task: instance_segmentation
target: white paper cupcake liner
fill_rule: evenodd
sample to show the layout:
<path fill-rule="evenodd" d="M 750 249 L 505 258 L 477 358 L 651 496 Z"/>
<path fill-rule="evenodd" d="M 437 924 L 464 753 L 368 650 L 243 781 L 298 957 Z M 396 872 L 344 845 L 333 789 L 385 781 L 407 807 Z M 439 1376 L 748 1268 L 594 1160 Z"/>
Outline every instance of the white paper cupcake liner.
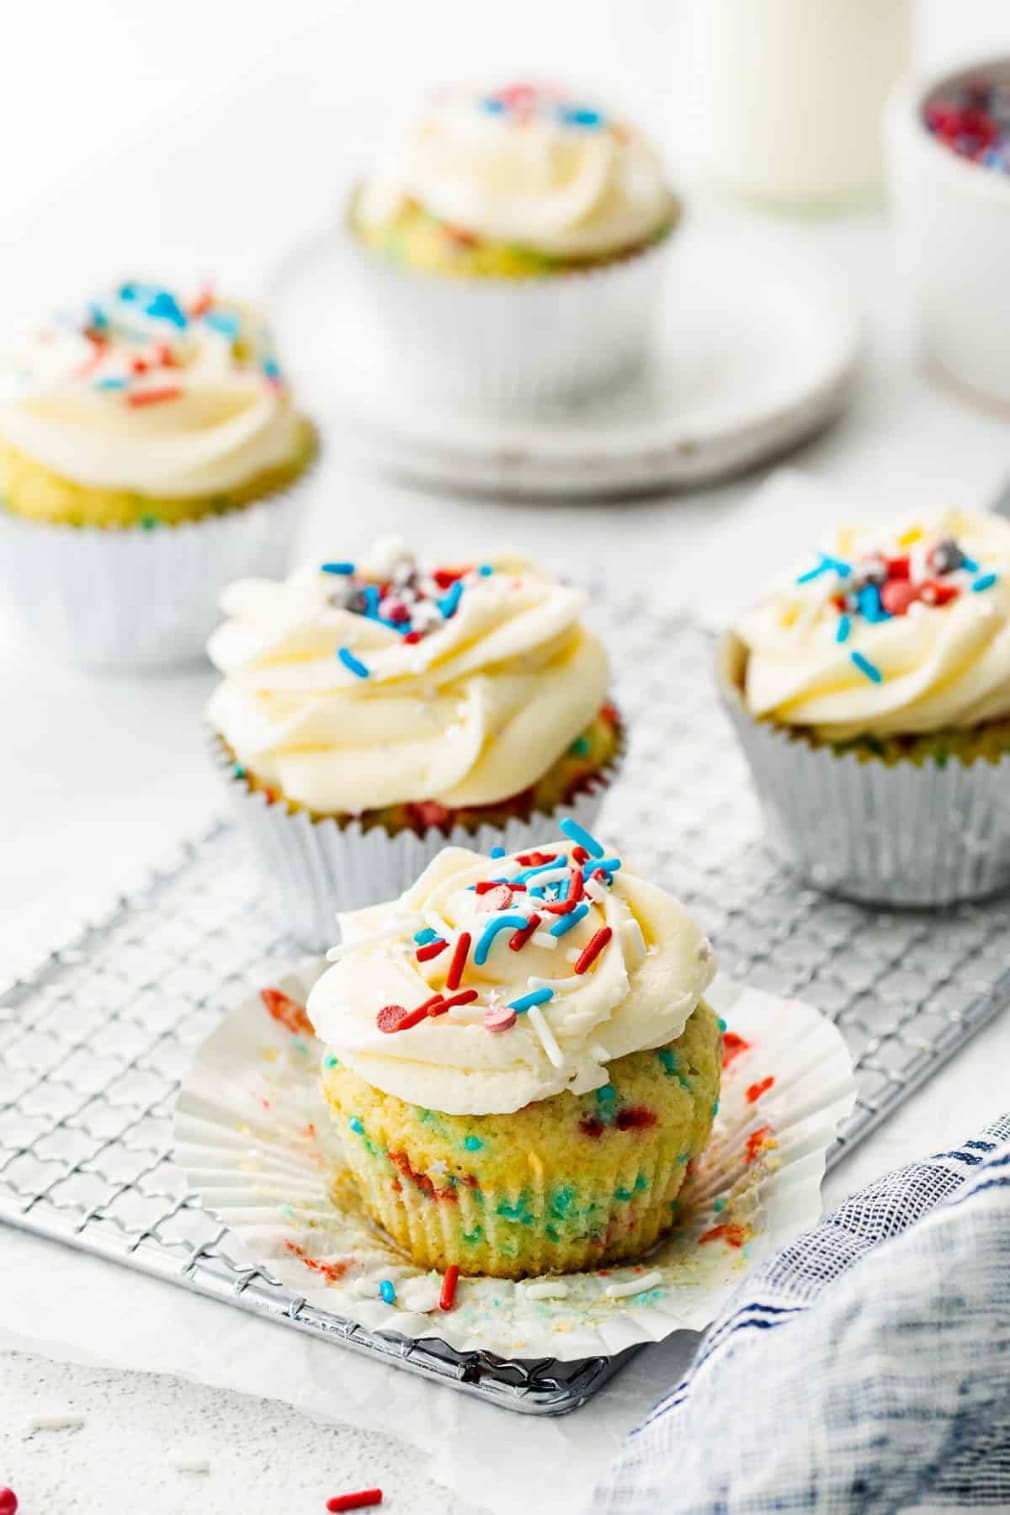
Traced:
<path fill-rule="evenodd" d="M 526 850 L 542 842 L 563 817 L 571 817 L 592 831 L 620 756 L 600 772 L 603 782 L 592 793 L 586 792 L 548 814 L 536 811 L 528 820 L 510 819 L 504 828 L 485 824 L 474 831 L 457 825 L 447 834 L 433 826 L 422 834 L 407 828 L 392 835 L 379 825 L 365 830 L 358 820 L 341 825 L 334 819 L 315 820 L 305 811 L 289 811 L 284 802 L 270 802 L 262 789 L 252 790 L 244 777 L 239 777 L 220 737 L 212 736 L 212 755 L 226 782 L 235 815 L 264 873 L 278 925 L 306 950 L 322 951 L 333 945 L 336 938 L 335 914 L 399 897 L 444 847 L 457 846 L 485 852 L 500 844 L 509 853 Z"/>
<path fill-rule="evenodd" d="M 484 1350 L 508 1357 L 571 1359 L 606 1354 L 708 1324 L 749 1269 L 818 1220 L 826 1154 L 839 1123 L 852 1111 L 855 1095 L 851 1061 L 839 1033 L 820 1013 L 803 1004 L 724 983 L 710 998 L 746 1046 L 727 1045 L 728 1058 L 713 1136 L 682 1193 L 677 1230 L 637 1263 L 536 1282 L 460 1277 L 452 1311 L 439 1310 L 440 1275 L 419 1269 L 366 1217 L 357 1196 L 319 1086 L 320 1043 L 271 1019 L 257 995 L 233 1010 L 201 1047 L 180 1091 L 175 1120 L 175 1156 L 206 1209 L 232 1228 L 238 1251 L 317 1307 L 369 1327 L 411 1338 L 438 1337 L 460 1351 Z M 302 1004 L 325 964 L 316 963 L 277 985 Z M 397 1298 L 389 1304 L 379 1294 L 380 1282 L 392 1282 Z"/>
<path fill-rule="evenodd" d="M 441 277 L 399 268 L 348 238 L 353 248 L 355 270 L 387 358 L 391 378 L 418 393 L 495 410 L 524 409 L 541 403 L 576 399 L 604 388 L 640 365 L 647 349 L 649 333 L 675 233 L 623 260 L 590 269 L 521 279 Z"/>
<path fill-rule="evenodd" d="M 284 491 L 219 515 L 168 525 L 107 529 L 46 524 L 0 509 L 0 572 L 6 593 L 28 632 L 64 660 L 82 666 L 109 670 L 167 666 L 203 658 L 206 641 L 219 619 L 218 599 L 223 588 L 234 579 L 258 575 L 279 576 L 286 567 L 308 490 L 311 467 Z"/>
<path fill-rule="evenodd" d="M 747 760 L 762 808 L 768 840 L 776 854 L 816 888 L 866 903 L 907 907 L 934 907 L 986 897 L 1010 886 L 1010 756 L 996 763 L 980 760 L 967 763 L 952 755 L 945 764 L 881 761 L 814 745 L 776 725 L 757 721 L 747 712 L 726 660 L 733 657 L 731 642 L 723 647 L 720 683 L 725 704 Z"/>

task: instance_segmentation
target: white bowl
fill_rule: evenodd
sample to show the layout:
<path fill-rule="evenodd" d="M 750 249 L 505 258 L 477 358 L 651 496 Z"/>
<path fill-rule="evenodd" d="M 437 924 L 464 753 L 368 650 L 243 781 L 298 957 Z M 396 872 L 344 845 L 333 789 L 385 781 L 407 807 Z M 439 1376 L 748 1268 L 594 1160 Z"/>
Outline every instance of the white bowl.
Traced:
<path fill-rule="evenodd" d="M 923 106 L 936 95 L 973 78 L 1010 79 L 1010 58 L 1004 57 L 977 63 L 926 81 L 903 80 L 891 95 L 884 122 L 895 228 L 903 280 L 911 298 L 917 339 L 927 361 L 973 397 L 1010 404 L 1010 331 L 1007 320 L 1010 259 L 1010 176 L 960 157 L 932 136 L 924 122 Z"/>

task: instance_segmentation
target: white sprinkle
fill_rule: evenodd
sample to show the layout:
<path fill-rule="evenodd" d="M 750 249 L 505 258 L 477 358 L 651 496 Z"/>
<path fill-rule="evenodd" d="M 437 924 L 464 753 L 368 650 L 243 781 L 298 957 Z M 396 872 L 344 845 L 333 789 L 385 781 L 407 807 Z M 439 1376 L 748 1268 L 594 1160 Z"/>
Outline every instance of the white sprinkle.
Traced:
<path fill-rule="evenodd" d="M 599 880 L 591 877 L 585 884 L 584 889 L 589 898 L 598 903 L 602 903 L 606 901 L 609 892 Z"/>
<path fill-rule="evenodd" d="M 415 1313 L 430 1313 L 438 1307 L 441 1290 L 440 1281 L 435 1281 L 425 1278 L 416 1278 L 405 1283 L 399 1293 L 399 1299 L 405 1309 Z"/>
<path fill-rule="evenodd" d="M 558 1044 L 539 1006 L 533 1006 L 527 1013 L 528 1018 L 539 1038 L 546 1054 L 553 1065 L 560 1070 L 565 1064 L 565 1059 Z"/>
<path fill-rule="evenodd" d="M 552 936 L 547 932 L 537 930 L 530 939 L 532 944 L 548 950 L 556 950 L 559 944 L 558 939 Z"/>
<path fill-rule="evenodd" d="M 571 976 L 561 979 L 548 979 L 535 976 L 530 976 L 527 981 L 529 989 L 550 988 L 556 994 L 565 994 L 584 987 L 584 980 Z"/>
<path fill-rule="evenodd" d="M 329 962 L 337 962 L 350 953 L 400 936 L 416 928 L 422 917 L 415 915 L 397 917 L 394 923 L 381 931 L 340 944 L 330 949 L 326 955 Z"/>
<path fill-rule="evenodd" d="M 637 1277 L 626 1281 L 607 1285 L 604 1292 L 607 1297 L 615 1299 L 633 1296 L 655 1287 L 663 1282 L 663 1273 L 658 1269 L 654 1269 Z"/>
<path fill-rule="evenodd" d="M 456 1024 L 476 1024 L 483 1021 L 486 1007 L 478 1002 L 471 1002 L 465 1005 L 452 1006 L 446 1013 L 447 1018 Z"/>
<path fill-rule="evenodd" d="M 169 1462 L 177 1471 L 194 1474 L 209 1474 L 211 1467 L 209 1458 L 200 1454 L 178 1450 L 169 1453 Z"/>
<path fill-rule="evenodd" d="M 562 1280 L 547 1279 L 524 1284 L 521 1290 L 523 1296 L 536 1300 L 541 1299 L 559 1299 L 567 1297 L 569 1290 L 568 1284 Z"/>
<path fill-rule="evenodd" d="M 60 1414 L 40 1415 L 33 1418 L 30 1423 L 31 1431 L 52 1431 L 78 1429 L 84 1426 L 84 1417 L 69 1412 Z"/>

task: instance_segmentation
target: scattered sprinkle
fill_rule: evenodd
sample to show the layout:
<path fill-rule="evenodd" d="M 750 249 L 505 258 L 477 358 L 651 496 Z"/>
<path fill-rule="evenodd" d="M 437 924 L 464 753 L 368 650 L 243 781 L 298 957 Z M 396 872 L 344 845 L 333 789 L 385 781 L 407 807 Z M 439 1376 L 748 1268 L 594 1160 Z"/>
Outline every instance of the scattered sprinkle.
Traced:
<path fill-rule="evenodd" d="M 563 818 L 559 824 L 559 829 L 574 843 L 583 848 L 590 857 L 603 858 L 605 849 L 588 831 L 572 818 Z"/>
<path fill-rule="evenodd" d="M 388 1279 L 383 1279 L 380 1283 L 379 1288 L 379 1292 L 382 1299 L 386 1304 L 392 1306 L 396 1300 L 396 1290 L 392 1281 Z"/>
<path fill-rule="evenodd" d="M 354 574 L 355 570 L 355 566 L 352 562 L 346 561 L 335 561 L 321 564 L 321 571 L 326 574 L 340 576 L 350 576 Z"/>
<path fill-rule="evenodd" d="M 448 1267 L 445 1273 L 439 1299 L 439 1307 L 444 1313 L 453 1310 L 460 1271 L 458 1266 L 453 1264 Z"/>
<path fill-rule="evenodd" d="M 547 987 L 542 987 L 531 991 L 510 1002 L 507 1007 L 518 1014 L 526 1012 L 532 1008 L 548 1002 L 553 998 L 553 990 Z"/>
<path fill-rule="evenodd" d="M 347 1512 L 382 1504 L 383 1496 L 381 1488 L 373 1488 L 356 1492 L 337 1495 L 327 1499 L 326 1508 L 330 1515 L 341 1515 L 341 1512 Z"/>
<path fill-rule="evenodd" d="M 536 1300 L 545 1300 L 566 1298 L 569 1292 L 569 1285 L 561 1279 L 544 1279 L 523 1284 L 521 1288 L 521 1294 L 525 1297 Z"/>
<path fill-rule="evenodd" d="M 366 679 L 370 676 L 368 667 L 362 662 L 346 647 L 340 647 L 337 653 L 338 660 L 352 673 L 360 679 Z"/>
<path fill-rule="evenodd" d="M 874 684 L 880 684 L 883 680 L 883 675 L 880 669 L 868 659 L 865 655 L 858 651 L 851 651 L 850 659 L 854 666 L 858 669 Z"/>
<path fill-rule="evenodd" d="M 613 1299 L 631 1297 L 660 1285 L 663 1281 L 663 1273 L 658 1269 L 653 1269 L 632 1279 L 617 1283 L 606 1285 L 604 1292 L 606 1296 Z"/>
<path fill-rule="evenodd" d="M 589 914 L 589 905 L 583 902 L 575 906 L 575 908 L 560 916 L 549 929 L 550 934 L 556 938 L 560 938 L 582 921 Z"/>
<path fill-rule="evenodd" d="M 974 593 L 982 592 L 991 588 L 998 582 L 998 575 L 994 572 L 990 572 L 979 577 L 974 580 L 971 586 Z"/>
<path fill-rule="evenodd" d="M 841 644 L 848 640 L 851 630 L 852 623 L 849 614 L 842 614 L 839 619 L 836 631 L 836 641 Z"/>
<path fill-rule="evenodd" d="M 537 1005 L 531 1005 L 528 1012 L 528 1019 L 539 1039 L 546 1055 L 554 1067 L 559 1069 L 565 1066 L 565 1060 L 558 1043 L 542 1012 Z M 550 990 L 537 990 L 538 994 L 553 994 Z"/>

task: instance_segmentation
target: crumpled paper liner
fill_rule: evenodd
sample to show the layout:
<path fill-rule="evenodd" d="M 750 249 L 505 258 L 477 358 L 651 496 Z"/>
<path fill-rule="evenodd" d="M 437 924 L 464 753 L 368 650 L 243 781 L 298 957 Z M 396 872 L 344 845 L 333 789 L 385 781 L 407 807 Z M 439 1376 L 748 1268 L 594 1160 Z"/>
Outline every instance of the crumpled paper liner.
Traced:
<path fill-rule="evenodd" d="M 175 1155 L 205 1207 L 233 1230 L 228 1244 L 319 1308 L 373 1329 L 412 1338 L 437 1337 L 460 1351 L 485 1350 L 507 1357 L 574 1359 L 605 1354 L 708 1324 L 747 1271 L 818 1219 L 826 1151 L 856 1098 L 851 1061 L 839 1032 L 819 1012 L 799 1002 L 725 984 L 708 997 L 729 1022 L 722 1096 L 712 1139 L 681 1194 L 679 1228 L 639 1263 L 549 1279 L 564 1286 L 564 1297 L 544 1299 L 530 1282 L 460 1277 L 452 1311 L 439 1310 L 440 1275 L 417 1268 L 369 1221 L 360 1204 L 318 1084 L 322 1046 L 299 1020 L 291 1028 L 272 1019 L 257 995 L 233 1010 L 201 1047 L 182 1085 L 175 1117 Z M 301 1005 L 325 965 L 318 961 L 277 984 Z M 393 1282 L 397 1300 L 387 1305 L 378 1294 L 381 1280 Z M 607 1289 L 636 1286 L 642 1287 L 623 1297 L 608 1296 Z"/>
<path fill-rule="evenodd" d="M 739 640 L 729 633 L 719 646 L 719 689 L 752 774 L 772 850 L 814 887 L 866 903 L 890 906 L 935 907 L 988 896 L 1010 886 L 1010 755 L 995 763 L 980 759 L 968 764 L 954 755 L 946 764 L 901 762 L 891 764 L 815 745 L 771 723 L 752 718 L 739 692 L 745 653 Z"/>
<path fill-rule="evenodd" d="M 25 629 L 64 661 L 80 666 L 107 670 L 165 667 L 203 658 L 207 639 L 220 618 L 218 603 L 223 588 L 235 579 L 263 575 L 276 577 L 285 570 L 307 496 L 314 465 L 310 465 L 282 491 L 224 513 L 168 525 L 114 529 L 46 524 L 0 509 L 0 577 Z"/>
<path fill-rule="evenodd" d="M 284 801 L 270 801 L 263 789 L 255 789 L 235 773 L 233 762 L 220 737 L 211 735 L 212 755 L 226 783 L 233 812 L 266 876 L 278 925 L 308 951 L 324 951 L 337 939 L 336 915 L 399 897 L 445 847 L 456 846 L 487 853 L 500 844 L 510 855 L 539 845 L 564 817 L 571 817 L 592 832 L 608 789 L 621 761 L 624 739 L 611 762 L 600 770 L 600 784 L 547 814 L 537 811 L 527 820 L 511 818 L 504 827 L 482 825 L 475 831 L 456 825 L 448 835 L 435 826 L 421 834 L 407 827 L 392 835 L 379 825 L 365 830 L 358 820 L 339 825 L 334 817 L 316 821 L 304 810 L 290 811 Z"/>

